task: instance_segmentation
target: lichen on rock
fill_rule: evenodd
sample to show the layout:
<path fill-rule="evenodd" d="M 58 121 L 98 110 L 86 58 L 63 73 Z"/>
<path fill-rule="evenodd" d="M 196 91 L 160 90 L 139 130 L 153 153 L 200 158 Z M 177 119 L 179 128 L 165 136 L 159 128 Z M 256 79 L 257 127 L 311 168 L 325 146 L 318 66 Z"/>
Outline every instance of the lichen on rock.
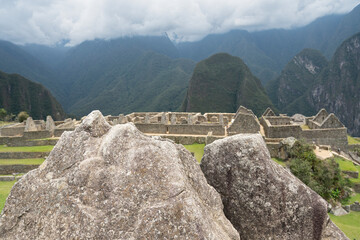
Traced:
<path fill-rule="evenodd" d="M 144 135 L 131 123 L 118 125 L 111 127 L 99 111 L 94 111 L 73 131 L 64 133 L 45 162 L 37 169 L 30 172 L 15 184 L 8 198 L 0 218 L 0 239 L 7 239 L 239 239 L 239 235 L 224 215 L 220 195 L 208 184 L 197 162 L 184 147 L 169 140 L 152 138 Z"/>
<path fill-rule="evenodd" d="M 327 205 L 326 201 L 281 166 L 271 160 L 269 152 L 263 139 L 260 134 L 240 134 L 213 142 L 205 147 L 204 155 L 201 161 L 201 167 L 209 184 L 213 186 L 221 195 L 225 214 L 239 232 L 241 239 L 334 239 L 348 239 L 332 222 L 327 215 Z"/>

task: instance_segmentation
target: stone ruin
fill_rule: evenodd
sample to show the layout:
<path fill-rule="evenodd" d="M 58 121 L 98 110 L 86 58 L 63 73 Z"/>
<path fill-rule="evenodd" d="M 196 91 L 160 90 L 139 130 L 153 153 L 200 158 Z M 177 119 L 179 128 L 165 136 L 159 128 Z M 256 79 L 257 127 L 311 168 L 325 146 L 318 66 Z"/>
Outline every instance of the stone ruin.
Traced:
<path fill-rule="evenodd" d="M 28 173 L 14 185 L 0 217 L 0 239 L 9 239 L 225 239 L 322 239 L 341 240 L 347 238 L 331 221 L 327 215 L 327 206 L 324 200 L 290 173 L 272 161 L 263 139 L 259 134 L 235 135 L 212 143 L 206 146 L 201 168 L 189 152 L 182 146 L 164 138 L 146 136 L 137 129 L 133 123 L 110 125 L 99 111 L 94 111 L 77 126 L 74 131 L 64 132 L 55 147 L 46 160 L 39 168 Z"/>
<path fill-rule="evenodd" d="M 0 137 L 23 137 L 29 139 L 34 139 L 56 137 L 60 137 L 64 131 L 70 131 L 74 130 L 77 125 L 81 122 L 70 118 L 63 121 L 54 121 L 51 116 L 47 116 L 46 121 L 42 120 L 34 120 L 30 117 L 27 118 L 27 120 L 21 123 L 18 123 L 3 127 L 0 130 Z"/>
<path fill-rule="evenodd" d="M 260 120 L 260 122 L 263 128 L 263 134 L 268 145 L 271 149 L 283 139 L 290 137 L 294 137 L 297 139 L 301 139 L 311 144 L 332 146 L 331 147 L 336 150 L 340 149 L 343 151 L 347 151 L 348 146 L 347 135 L 347 129 L 332 112 L 330 115 L 325 109 L 321 109 L 316 116 L 307 117 L 297 114 L 292 117 L 283 114 L 278 116 L 269 114 L 270 110 L 265 111 Z"/>
<path fill-rule="evenodd" d="M 320 110 L 316 116 L 308 117 L 298 114 L 291 117 L 281 114 L 277 116 L 272 109 L 268 108 L 259 120 L 250 109 L 240 106 L 236 113 L 207 113 L 203 114 L 198 112 L 136 112 L 126 115 L 121 114 L 118 116 L 106 116 L 105 118 L 109 124 L 114 125 L 132 122 L 142 132 L 149 135 L 166 137 L 182 144 L 204 143 L 209 144 L 215 140 L 242 133 L 261 133 L 267 142 L 270 149 L 275 149 L 282 139 L 289 137 L 293 137 L 304 140 L 311 144 L 328 145 L 335 149 L 347 150 L 347 129 L 334 114 L 330 114 L 324 109 Z M 0 128 L 0 143 L 4 144 L 10 141 L 19 141 L 22 139 L 35 139 L 55 137 L 60 137 L 64 131 L 71 131 L 82 122 L 74 119 L 67 119 L 64 121 L 53 121 L 51 117 L 48 117 L 46 123 L 42 120 L 33 120 L 29 117 L 26 122 Z"/>

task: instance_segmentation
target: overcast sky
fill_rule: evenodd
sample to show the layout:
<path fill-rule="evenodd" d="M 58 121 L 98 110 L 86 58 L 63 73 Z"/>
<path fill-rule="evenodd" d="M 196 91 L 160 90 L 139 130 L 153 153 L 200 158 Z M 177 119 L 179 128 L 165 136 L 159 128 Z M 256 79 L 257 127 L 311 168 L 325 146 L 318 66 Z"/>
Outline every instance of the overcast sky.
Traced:
<path fill-rule="evenodd" d="M 325 15 L 346 13 L 352 10 L 360 2 L 351 0 L 0 0 L 0 39 L 11 41 L 18 44 L 29 43 L 35 43 L 51 45 L 65 39 L 69 40 L 70 45 L 76 45 L 85 40 L 91 40 L 97 38 L 109 39 L 123 36 L 142 35 L 159 35 L 167 32 L 171 39 L 177 37 L 178 41 L 193 41 L 198 40 L 211 33 L 223 33 L 232 29 L 259 30 L 273 28 L 291 28 L 305 25 L 317 18 Z"/>

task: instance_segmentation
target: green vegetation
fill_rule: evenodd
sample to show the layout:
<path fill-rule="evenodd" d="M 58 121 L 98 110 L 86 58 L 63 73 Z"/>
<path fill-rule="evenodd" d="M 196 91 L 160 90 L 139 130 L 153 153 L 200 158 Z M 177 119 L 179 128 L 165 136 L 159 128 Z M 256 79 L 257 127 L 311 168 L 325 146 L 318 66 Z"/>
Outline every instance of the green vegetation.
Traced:
<path fill-rule="evenodd" d="M 47 115 L 52 115 L 54 119 L 62 119 L 65 117 L 65 113 L 61 106 L 46 88 L 39 84 L 31 81 L 17 74 L 8 74 L 0 71 L 0 91 L 1 93 L 0 106 L 6 109 L 7 114 L 11 117 L 14 116 L 10 114 L 18 114 L 19 121 L 24 119 L 28 116 L 24 113 L 20 112 L 25 111 L 35 119 L 45 119 Z"/>
<path fill-rule="evenodd" d="M 32 159 L 0 159 L 0 165 L 18 165 L 16 164 L 25 165 L 39 165 L 43 163 L 44 162 L 44 158 L 36 158 Z"/>
<path fill-rule="evenodd" d="M 26 120 L 29 116 L 29 114 L 25 111 L 21 111 L 17 116 L 17 118 L 20 123 Z"/>
<path fill-rule="evenodd" d="M 341 170 L 344 171 L 358 171 L 358 169 L 352 162 L 339 157 L 335 157 L 334 160 L 338 163 Z"/>
<path fill-rule="evenodd" d="M 351 191 L 350 189 L 351 183 L 348 178 L 345 178 L 342 173 L 337 162 L 333 159 L 325 161 L 317 159 L 313 149 L 307 144 L 297 141 L 289 152 L 290 158 L 290 168 L 291 172 L 303 182 L 325 199 L 328 201 L 340 201 L 349 198 Z"/>
<path fill-rule="evenodd" d="M 195 68 L 191 79 L 189 83 L 188 92 L 182 107 L 182 111 L 195 112 L 236 112 L 238 107 L 241 105 L 251 109 L 257 115 L 262 114 L 265 109 L 273 106 L 264 89 L 261 83 L 251 72 L 244 62 L 240 58 L 224 53 L 218 53 L 198 63 Z"/>
<path fill-rule="evenodd" d="M 4 121 L 6 116 L 7 116 L 7 112 L 4 108 L 0 108 L 0 120 Z"/>
<path fill-rule="evenodd" d="M 279 158 L 271 158 L 272 160 L 284 167 L 286 167 L 287 166 L 285 161 Z"/>
<path fill-rule="evenodd" d="M 11 124 L 15 123 L 14 122 L 0 121 L 0 127 L 5 126 Z"/>
<path fill-rule="evenodd" d="M 114 115 L 139 111 L 177 111 L 185 97 L 187 88 L 195 63 L 188 59 L 176 59 L 177 50 L 168 38 L 160 37 L 136 37 L 132 38 L 124 38 L 107 41 L 105 45 L 103 41 L 90 41 L 85 44 L 80 44 L 75 51 L 71 51 L 61 67 L 59 73 L 63 81 L 61 81 L 69 95 L 63 99 L 64 105 L 70 112 L 79 116 L 83 116 L 94 109 L 100 109 L 104 115 L 110 114 Z"/>
<path fill-rule="evenodd" d="M 6 182 L 8 181 L 1 182 L 0 180 L 0 210 L 1 212 L 5 204 L 7 196 L 8 196 L 10 192 L 12 187 L 15 183 L 17 181 L 12 181 Z"/>
<path fill-rule="evenodd" d="M 348 205 L 352 204 L 356 201 L 360 202 L 360 193 L 353 193 L 351 197 L 342 201 L 341 202 L 342 205 Z"/>
<path fill-rule="evenodd" d="M 316 78 L 320 73 L 322 69 L 328 65 L 326 58 L 322 55 L 320 51 L 312 49 L 304 49 L 294 57 L 285 67 L 278 78 L 271 81 L 267 84 L 267 89 L 269 96 L 276 107 L 280 109 L 281 112 L 285 112 L 289 114 L 299 113 L 308 113 L 311 106 L 303 105 L 293 109 L 290 104 L 304 95 L 307 90 L 312 86 Z M 308 66 L 312 66 L 314 67 L 312 72 L 309 71 Z"/>
<path fill-rule="evenodd" d="M 8 147 L 4 145 L 0 145 L 0 152 L 50 152 L 53 148 L 55 146 L 51 145 L 41 146 L 37 146 L 27 147 L 29 146 L 23 147 Z"/>
<path fill-rule="evenodd" d="M 205 144 L 193 144 L 191 145 L 184 145 L 184 146 L 188 151 L 193 152 L 194 152 L 196 160 L 200 163 L 201 161 L 201 159 L 204 153 L 204 150 Z"/>
<path fill-rule="evenodd" d="M 360 166 L 357 166 L 352 163 L 352 162 L 339 157 L 334 158 L 339 165 L 339 168 L 343 171 L 350 171 L 359 172 L 359 177 L 357 179 L 353 178 L 349 178 L 350 182 L 355 183 L 360 183 Z"/>
<path fill-rule="evenodd" d="M 359 225 L 360 219 L 360 212 L 355 212 L 351 211 L 349 214 L 341 216 L 335 216 L 331 214 L 329 214 L 331 220 L 351 239 L 353 239 L 360 240 L 360 223 Z"/>
<path fill-rule="evenodd" d="M 310 129 L 308 125 L 301 125 L 302 130 L 309 130 Z"/>
<path fill-rule="evenodd" d="M 360 139 L 359 138 L 355 138 L 349 135 L 348 136 L 348 144 L 351 145 L 356 144 L 360 144 Z"/>

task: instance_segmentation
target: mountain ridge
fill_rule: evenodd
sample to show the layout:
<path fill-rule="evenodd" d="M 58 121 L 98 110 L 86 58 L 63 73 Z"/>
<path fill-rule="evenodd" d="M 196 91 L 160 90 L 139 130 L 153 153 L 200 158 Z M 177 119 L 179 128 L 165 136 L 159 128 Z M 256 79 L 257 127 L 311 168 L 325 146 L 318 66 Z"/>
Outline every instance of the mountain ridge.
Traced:
<path fill-rule="evenodd" d="M 36 119 L 45 119 L 47 115 L 51 115 L 55 120 L 63 120 L 66 116 L 66 115 L 60 104 L 57 101 L 45 87 L 38 83 L 33 82 L 17 74 L 8 74 L 4 72 L 0 71 L 0 108 L 4 108 L 9 113 L 17 115 L 21 111 L 26 111 L 31 116 Z"/>

